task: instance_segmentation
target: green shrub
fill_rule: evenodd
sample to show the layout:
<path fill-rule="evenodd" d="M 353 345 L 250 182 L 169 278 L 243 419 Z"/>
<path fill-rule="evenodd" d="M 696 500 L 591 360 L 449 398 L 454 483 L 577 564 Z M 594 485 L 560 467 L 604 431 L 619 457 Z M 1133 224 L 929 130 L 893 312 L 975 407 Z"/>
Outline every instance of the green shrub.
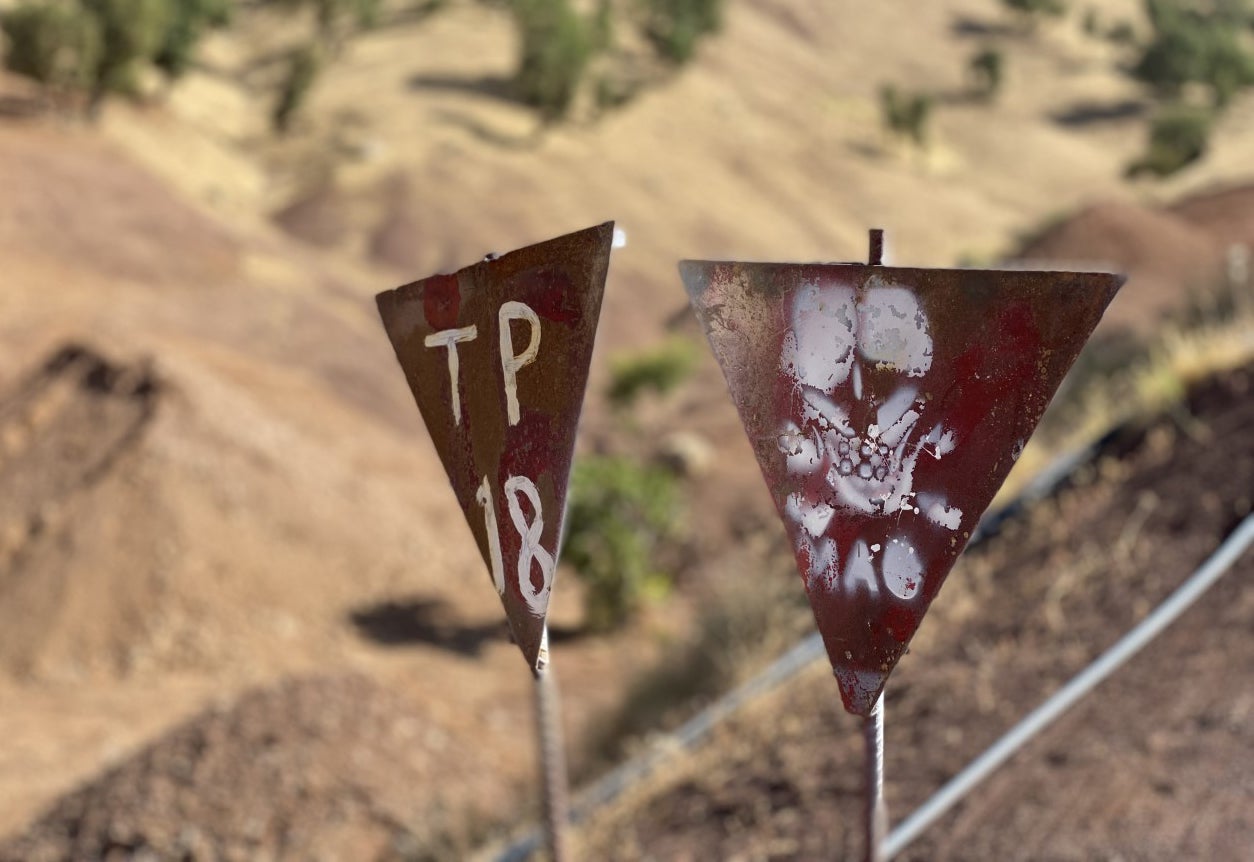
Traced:
<path fill-rule="evenodd" d="M 653 391 L 659 394 L 667 394 L 690 376 L 697 360 L 698 353 L 691 341 L 675 338 L 657 348 L 618 358 L 612 362 L 611 379 L 606 393 L 612 405 L 618 408 L 629 407 L 644 391 Z"/>
<path fill-rule="evenodd" d="M 100 23 L 102 35 L 102 49 L 92 89 L 91 109 L 96 111 L 107 92 L 133 93 L 136 67 L 140 62 L 152 59 L 162 44 L 173 17 L 173 4 L 167 0 L 81 0 L 85 8 L 94 14 Z"/>
<path fill-rule="evenodd" d="M 1085 34 L 1090 37 L 1095 37 L 1099 36 L 1101 29 L 1100 15 L 1097 9 L 1088 6 L 1085 11 L 1082 21 L 1082 29 Z"/>
<path fill-rule="evenodd" d="M 1166 106 L 1152 122 L 1147 153 L 1127 167 L 1126 176 L 1133 177 L 1148 173 L 1161 178 L 1173 174 L 1202 157 L 1206 151 L 1213 118 L 1209 112 L 1192 106 L 1175 104 Z"/>
<path fill-rule="evenodd" d="M 93 82 L 100 59 L 103 40 L 98 20 L 75 2 L 34 3 L 27 0 L 15 8 L 0 15 L 0 28 L 8 38 L 9 46 L 5 59 L 6 65 L 11 71 L 31 78 L 51 88 L 71 90 L 86 89 Z"/>
<path fill-rule="evenodd" d="M 1013 11 L 1024 15 L 1037 16 L 1061 17 L 1066 13 L 1067 7 L 1063 0 L 1002 0 L 1003 5 Z"/>
<path fill-rule="evenodd" d="M 1232 6 L 1208 4 L 1204 6 L 1171 0 L 1146 0 L 1146 11 L 1154 33 L 1132 71 L 1132 75 L 1168 97 L 1176 97 L 1187 83 L 1200 83 L 1210 88 L 1215 106 L 1224 107 L 1238 90 L 1254 84 L 1254 55 L 1246 46 L 1247 36 L 1242 32 L 1248 21 L 1248 13 L 1238 14 Z"/>
<path fill-rule="evenodd" d="M 701 38 L 722 28 L 723 0 L 645 0 L 646 16 L 645 33 L 660 55 L 677 64 L 683 64 L 691 59 Z"/>
<path fill-rule="evenodd" d="M 211 28 L 226 26 L 230 21 L 232 10 L 230 0 L 175 0 L 171 17 L 160 47 L 154 59 L 155 64 L 172 80 L 181 77 L 190 66 L 196 46 L 206 31 Z"/>
<path fill-rule="evenodd" d="M 553 120 L 563 117 L 569 112 L 591 57 L 594 39 L 591 25 L 573 9 L 569 0 L 515 0 L 511 8 L 518 31 L 520 46 L 520 62 L 513 81 L 519 99 L 539 110 L 546 119 Z"/>
<path fill-rule="evenodd" d="M 377 25 L 382 9 L 382 0 L 263 0 L 270 4 L 293 12 L 307 9 L 312 12 L 320 38 L 326 48 L 336 45 L 354 30 L 371 28 Z"/>
<path fill-rule="evenodd" d="M 1003 69 L 1004 59 L 1001 51 L 993 47 L 988 47 L 975 54 L 970 61 L 968 68 L 975 81 L 978 94 L 985 100 L 992 100 L 1000 90 L 1003 80 Z"/>
<path fill-rule="evenodd" d="M 292 119 L 304 103 L 321 66 L 321 53 L 317 46 L 310 44 L 293 50 L 289 56 L 287 72 L 280 90 L 279 98 L 272 113 L 272 120 L 274 128 L 281 133 L 289 130 Z"/>
<path fill-rule="evenodd" d="M 1127 46 L 1135 44 L 1136 40 L 1136 32 L 1131 22 L 1124 20 L 1120 20 L 1111 26 L 1106 33 L 1106 39 L 1114 44 Z"/>
<path fill-rule="evenodd" d="M 647 598 L 670 589 L 671 577 L 659 571 L 658 556 L 666 544 L 678 537 L 681 502 L 677 483 L 672 474 L 619 457 L 596 457 L 577 462 L 572 476 L 563 557 L 586 583 L 586 625 L 590 631 L 608 631 L 625 624 Z"/>
<path fill-rule="evenodd" d="M 882 87 L 880 92 L 882 120 L 885 126 L 890 132 L 913 140 L 918 146 L 926 145 L 928 123 L 932 105 L 932 97 L 924 93 L 901 93 L 891 84 Z"/>

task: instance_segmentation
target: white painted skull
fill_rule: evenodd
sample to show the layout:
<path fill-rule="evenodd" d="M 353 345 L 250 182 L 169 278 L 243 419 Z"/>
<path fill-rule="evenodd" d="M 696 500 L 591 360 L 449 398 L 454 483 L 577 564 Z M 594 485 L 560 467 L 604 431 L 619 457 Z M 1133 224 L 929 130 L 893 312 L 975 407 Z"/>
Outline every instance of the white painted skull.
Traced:
<path fill-rule="evenodd" d="M 907 288 L 885 283 L 877 277 L 870 280 L 860 299 L 851 286 L 829 283 L 804 285 L 793 297 L 790 328 L 783 343 L 780 365 L 804 403 L 799 424 L 790 418 L 780 430 L 779 443 L 789 473 L 806 477 L 825 471 L 824 482 L 834 491 L 829 500 L 809 503 L 795 493 L 787 502 L 785 512 L 812 538 L 811 558 L 835 561 L 830 540 L 820 539 L 838 508 L 868 515 L 922 514 L 940 526 L 956 530 L 962 513 L 946 506 L 940 495 L 914 493 L 914 471 L 923 454 L 939 459 L 954 449 L 954 435 L 939 424 L 924 423 L 926 404 L 917 385 L 932 367 L 933 345 L 927 317 L 914 294 Z M 862 581 L 875 588 L 871 562 L 882 549 L 881 571 L 887 586 L 900 597 L 909 598 L 918 591 L 922 566 L 905 538 L 892 540 L 888 549 L 857 542 L 845 567 L 845 581 Z M 899 374 L 899 385 L 890 395 L 873 403 L 864 402 L 863 377 L 871 369 Z"/>

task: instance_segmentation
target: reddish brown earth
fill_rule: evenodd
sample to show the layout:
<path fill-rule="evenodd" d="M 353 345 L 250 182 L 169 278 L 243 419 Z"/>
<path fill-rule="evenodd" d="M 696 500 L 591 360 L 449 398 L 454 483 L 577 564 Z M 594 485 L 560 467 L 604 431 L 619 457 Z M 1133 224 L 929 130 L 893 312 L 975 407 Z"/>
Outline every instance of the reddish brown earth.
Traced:
<path fill-rule="evenodd" d="M 276 687 L 248 692 L 232 705 L 216 707 L 160 739 L 59 802 L 19 838 L 0 845 L 0 858 L 8 862 L 52 862 L 63 859 L 178 859 L 193 860 L 318 859 L 413 859 L 419 847 L 430 859 L 464 853 L 466 834 L 449 835 L 432 811 L 425 791 L 439 788 L 440 804 L 466 823 L 466 811 L 502 801 L 485 752 L 450 749 L 445 732 L 422 717 L 421 705 L 360 675 L 293 678 Z"/>
<path fill-rule="evenodd" d="M 1099 333 L 1109 334 L 1118 329 L 1131 330 L 1143 335 L 1153 332 L 1165 316 L 1181 305 L 1182 291 L 1210 288 L 1223 275 L 1224 245 L 1217 234 L 1179 214 L 1130 203 L 1112 201 L 1094 204 L 1048 228 L 1013 254 L 1015 262 L 1034 267 L 1091 269 L 1097 268 L 1126 273 L 1130 280 L 1106 312 Z"/>
<path fill-rule="evenodd" d="M 1204 230 L 1215 240 L 1224 244 L 1235 244 L 1254 245 L 1254 185 L 1237 185 L 1221 187 L 1189 195 L 1171 205 L 1168 211 L 1197 227 Z"/>
<path fill-rule="evenodd" d="M 1196 387 L 1180 410 L 1115 438 L 1072 484 L 963 557 L 887 690 L 887 800 L 898 820 L 1176 588 L 1251 510 L 1254 484 L 1254 365 Z M 972 794 L 900 858 L 918 860 L 1244 859 L 1254 841 L 1254 643 L 1254 553 L 1247 552 L 1229 574 L 1160 638 Z M 834 683 L 817 667 L 720 730 L 704 748 L 594 821 L 587 834 L 586 858 L 694 860 L 712 858 L 754 860 L 855 858 L 860 842 L 861 741 L 856 721 L 840 712 Z"/>

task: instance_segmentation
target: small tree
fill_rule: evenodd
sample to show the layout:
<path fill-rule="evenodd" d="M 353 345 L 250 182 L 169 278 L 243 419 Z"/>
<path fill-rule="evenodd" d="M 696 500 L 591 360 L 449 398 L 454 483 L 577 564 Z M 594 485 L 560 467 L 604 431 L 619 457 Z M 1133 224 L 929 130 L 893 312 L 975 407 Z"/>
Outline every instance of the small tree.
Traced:
<path fill-rule="evenodd" d="M 376 26 L 383 0 L 268 0 L 269 4 L 295 11 L 306 9 L 311 10 L 317 25 L 320 38 L 328 47 L 339 43 L 353 29 L 365 29 Z"/>
<path fill-rule="evenodd" d="M 1175 104 L 1166 107 L 1155 118 L 1151 126 L 1147 152 L 1127 167 L 1126 176 L 1132 178 L 1148 173 L 1160 178 L 1173 174 L 1202 157 L 1206 153 L 1213 117 L 1206 111 L 1189 105 Z"/>
<path fill-rule="evenodd" d="M 0 15 L 0 28 L 8 38 L 9 46 L 5 59 L 6 65 L 12 72 L 29 77 L 53 90 L 82 90 L 91 86 L 100 58 L 102 39 L 99 22 L 75 2 L 35 3 L 27 0 L 15 8 Z"/>
<path fill-rule="evenodd" d="M 882 120 L 886 128 L 894 134 L 911 139 L 917 146 L 925 146 L 927 138 L 927 127 L 932 105 L 932 97 L 924 93 L 900 93 L 893 84 L 882 86 L 880 93 Z"/>
<path fill-rule="evenodd" d="M 1038 16 L 1061 17 L 1066 13 L 1067 7 L 1064 0 L 1002 0 L 1003 5 L 1014 12 L 1027 16 Z"/>
<path fill-rule="evenodd" d="M 671 579 L 659 570 L 658 556 L 664 545 L 677 536 L 680 501 L 676 480 L 670 473 L 617 457 L 597 457 L 577 463 L 572 477 L 564 556 L 587 585 L 585 597 L 587 627 L 593 631 L 609 631 L 626 623 L 649 595 L 667 590 Z"/>
<path fill-rule="evenodd" d="M 172 80 L 182 76 L 190 66 L 194 55 L 195 47 L 208 29 L 228 25 L 232 11 L 230 0 L 174 0 L 171 17 L 154 62 Z"/>
<path fill-rule="evenodd" d="M 570 110 L 592 54 L 593 36 L 589 23 L 573 9 L 569 0 L 515 0 L 512 9 L 520 40 L 520 61 L 514 80 L 515 89 L 521 101 L 538 109 L 547 120 L 556 120 L 566 115 Z"/>
<path fill-rule="evenodd" d="M 701 38 L 722 28 L 723 0 L 646 0 L 647 15 L 645 32 L 659 54 L 674 63 L 683 64 L 691 59 Z"/>
<path fill-rule="evenodd" d="M 1154 33 L 1132 71 L 1133 76 L 1154 88 L 1163 96 L 1176 98 L 1187 83 L 1199 83 L 1209 87 L 1216 107 L 1225 107 L 1236 92 L 1254 83 L 1254 56 L 1244 44 L 1242 32 L 1249 14 L 1235 11 L 1235 7 L 1224 5 L 1190 6 L 1169 0 L 1146 0 L 1146 10 Z"/>
<path fill-rule="evenodd" d="M 690 341 L 676 338 L 653 350 L 617 358 L 612 362 L 610 383 L 607 389 L 607 396 L 613 407 L 621 409 L 631 406 L 643 392 L 651 390 L 660 394 L 667 394 L 689 377 L 696 363 L 697 353 Z"/>
<path fill-rule="evenodd" d="M 987 47 L 973 56 L 969 63 L 969 70 L 976 84 L 977 93 L 985 100 L 992 100 L 1000 90 L 1003 82 L 1003 53 L 995 47 Z"/>
<path fill-rule="evenodd" d="M 90 96 L 89 113 L 95 115 L 109 92 L 134 92 L 136 66 L 142 61 L 153 59 L 162 43 L 172 18 L 172 6 L 165 0 L 82 0 L 83 6 L 94 15 L 100 23 L 102 35 L 102 48 Z"/>
<path fill-rule="evenodd" d="M 315 44 L 310 44 L 298 48 L 292 51 L 288 58 L 288 68 L 280 91 L 279 98 L 272 113 L 272 120 L 275 130 L 281 133 L 288 132 L 294 116 L 304 103 L 321 66 L 321 52 Z"/>

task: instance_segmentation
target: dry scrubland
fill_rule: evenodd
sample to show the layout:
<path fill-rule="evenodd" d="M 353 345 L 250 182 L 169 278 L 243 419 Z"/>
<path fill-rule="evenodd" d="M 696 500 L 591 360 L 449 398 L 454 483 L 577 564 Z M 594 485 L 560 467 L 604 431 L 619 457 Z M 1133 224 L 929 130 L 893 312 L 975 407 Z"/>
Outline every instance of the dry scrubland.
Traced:
<path fill-rule="evenodd" d="M 1040 254 L 1109 259 L 1134 270 L 1105 335 L 1152 332 L 1202 274 L 1220 272 L 1227 242 L 1253 242 L 1251 194 L 1159 206 L 1246 175 L 1254 134 L 1254 99 L 1238 100 L 1219 126 L 1206 160 L 1167 183 L 1129 186 L 1119 175 L 1144 142 L 1143 115 L 1075 124 L 1059 117 L 1144 96 L 1118 69 L 1120 49 L 1083 35 L 1075 16 L 1029 35 L 997 35 L 1009 62 L 1004 92 L 991 106 L 962 98 L 976 27 L 1005 21 L 996 2 L 730 2 L 726 27 L 683 72 L 602 120 L 542 130 L 532 114 L 498 95 L 512 67 L 512 34 L 504 14 L 458 1 L 420 23 L 389 25 L 355 39 L 321 80 L 293 134 L 279 141 L 267 134 L 263 58 L 284 40 L 284 28 L 257 12 L 206 42 L 202 68 L 153 105 L 110 104 L 97 127 L 46 114 L 0 116 L 0 755 L 0 830 L 16 835 L 45 811 L 44 825 L 1 850 L 14 858 L 58 858 L 65 823 L 77 820 L 82 852 L 152 848 L 165 855 L 303 858 L 313 845 L 341 857 L 443 855 L 532 810 L 529 684 L 515 650 L 504 640 L 482 571 L 373 312 L 371 294 L 401 281 L 612 217 L 630 236 L 611 267 L 583 448 L 647 456 L 677 428 L 696 433 L 716 458 L 713 471 L 688 479 L 687 571 L 676 598 L 621 634 L 556 645 L 575 746 L 619 706 L 629 682 L 688 633 L 698 609 L 768 573 L 788 586 L 773 515 L 714 367 L 706 359 L 670 399 L 644 399 L 630 419 L 609 410 L 602 396 L 611 357 L 672 335 L 695 337 L 673 269 L 676 256 L 859 259 L 868 225 L 888 228 L 893 262 L 924 265 L 996 259 L 1032 231 Z M 880 131 L 876 93 L 885 80 L 941 93 L 927 150 L 904 148 Z M 1178 390 L 1178 360 L 1221 345 L 1228 361 L 1249 349 L 1248 331 L 1231 328 L 1159 351 L 1130 391 Z M 569 628 L 580 620 L 575 579 L 563 571 L 555 618 Z M 1037 228 L 1097 198 L 1086 227 Z M 3 77 L 5 105 L 29 105 L 25 83 Z M 1093 3 L 1112 19 L 1136 14 L 1135 2 Z M 936 608 L 967 600 L 957 575 Z"/>

